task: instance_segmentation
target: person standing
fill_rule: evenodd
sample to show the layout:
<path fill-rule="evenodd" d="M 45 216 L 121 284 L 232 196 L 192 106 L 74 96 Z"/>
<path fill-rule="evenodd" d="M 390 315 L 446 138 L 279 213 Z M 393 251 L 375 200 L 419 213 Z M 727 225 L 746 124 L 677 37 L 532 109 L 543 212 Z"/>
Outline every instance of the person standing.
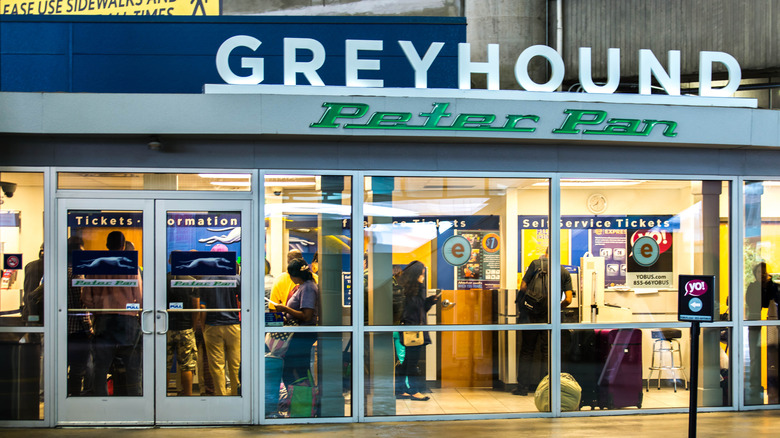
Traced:
<path fill-rule="evenodd" d="M 277 311 L 277 307 L 274 303 L 286 304 L 297 286 L 292 280 L 288 272 L 285 272 L 278 276 L 273 285 L 270 295 L 270 300 L 269 307 L 270 311 Z M 298 250 L 290 250 L 287 255 L 287 261 L 288 267 L 291 262 L 298 259 L 303 260 L 303 254 Z M 318 276 L 312 272 L 313 281 L 318 282 Z"/>
<path fill-rule="evenodd" d="M 293 325 L 306 326 L 312 326 L 317 325 L 318 321 L 320 302 L 318 286 L 308 264 L 301 258 L 292 260 L 288 266 L 287 272 L 292 282 L 299 287 L 286 304 L 276 304 L 276 310 L 286 313 L 286 320 L 292 321 Z M 311 349 L 317 338 L 317 334 L 309 332 L 296 332 L 291 339 L 285 358 L 283 374 L 283 381 L 288 385 L 300 378 L 307 376 L 310 366 Z"/>
<path fill-rule="evenodd" d="M 166 334 L 167 338 L 167 369 L 169 374 L 173 366 L 173 357 L 175 352 L 181 384 L 181 396 L 192 396 L 193 380 L 193 373 L 197 370 L 198 352 L 194 327 L 197 326 L 202 313 L 192 311 L 200 308 L 200 299 L 197 288 L 187 287 L 171 287 L 171 280 L 177 279 L 182 280 L 190 280 L 194 278 L 187 276 L 175 276 L 167 272 L 167 309 L 181 309 L 181 311 L 169 311 L 169 328 Z"/>
<path fill-rule="evenodd" d="M 549 338 L 547 330 L 523 330 L 521 335 L 522 341 L 518 362 L 518 386 L 511 393 L 515 395 L 525 395 L 535 390 L 538 380 L 530 376 L 535 352 L 538 343 L 541 351 L 541 363 L 543 367 L 547 367 L 549 355 Z M 523 277 L 518 298 L 518 313 L 525 316 L 530 324 L 544 324 L 548 322 L 547 303 L 543 312 L 533 312 L 523 305 L 523 296 L 530 290 L 538 286 L 533 283 L 543 281 L 542 287 L 548 298 L 550 285 L 549 280 L 549 249 L 541 257 L 531 262 Z M 561 288 L 562 292 L 560 305 L 562 309 L 568 306 L 572 301 L 573 291 L 571 276 L 567 270 L 561 265 Z"/>
<path fill-rule="evenodd" d="M 68 325 L 67 364 L 68 368 L 67 391 L 69 397 L 92 394 L 92 375 L 91 371 L 92 351 L 91 347 L 93 334 L 92 321 L 87 312 L 78 310 L 85 307 L 81 299 L 81 288 L 72 286 L 73 277 L 72 256 L 73 251 L 84 251 L 84 244 L 82 238 L 75 236 L 68 239 L 67 259 L 68 269 L 67 291 Z"/>
<path fill-rule="evenodd" d="M 108 395 L 108 375 L 112 364 L 122 364 L 125 368 L 126 386 L 115 388 L 115 393 L 132 396 L 142 395 L 141 366 L 142 350 L 139 311 L 135 310 L 123 311 L 130 304 L 142 305 L 142 281 L 139 273 L 132 275 L 111 275 L 106 277 L 117 279 L 132 279 L 137 281 L 137 286 L 103 287 L 82 287 L 82 302 L 88 308 L 107 309 L 95 312 L 93 324 L 94 334 L 94 368 L 95 372 L 94 391 L 95 395 L 102 396 Z M 106 246 L 109 251 L 122 251 L 125 247 L 125 235 L 119 231 L 113 231 L 108 234 Z"/>
<path fill-rule="evenodd" d="M 422 262 L 414 261 L 406 266 L 400 275 L 400 285 L 404 299 L 400 323 L 404 325 L 427 325 L 426 313 L 440 300 L 440 294 L 426 297 L 426 267 Z M 401 381 L 396 383 L 396 397 L 419 401 L 426 401 L 431 398 L 421 393 L 425 387 L 424 379 L 418 365 L 424 354 L 426 345 L 431 344 L 429 333 L 423 332 L 424 344 L 415 346 L 405 345 L 405 356 L 395 376 Z"/>
<path fill-rule="evenodd" d="M 200 298 L 201 308 L 216 309 L 206 312 L 205 325 L 203 333 L 209 370 L 213 379 L 214 395 L 220 396 L 227 395 L 226 369 L 230 379 L 230 395 L 239 395 L 241 356 L 241 339 L 240 300 L 241 288 L 239 274 L 228 276 L 209 276 L 202 279 L 227 280 L 236 280 L 236 287 L 219 287 L 200 291 Z M 224 247 L 215 246 L 211 251 L 228 249 Z"/>

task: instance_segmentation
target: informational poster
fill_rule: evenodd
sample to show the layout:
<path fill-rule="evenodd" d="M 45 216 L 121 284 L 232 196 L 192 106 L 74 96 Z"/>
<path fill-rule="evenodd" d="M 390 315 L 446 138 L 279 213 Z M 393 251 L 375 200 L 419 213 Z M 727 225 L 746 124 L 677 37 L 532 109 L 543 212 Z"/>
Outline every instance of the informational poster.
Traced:
<path fill-rule="evenodd" d="M 238 256 L 236 261 L 240 264 L 241 244 L 242 237 L 241 218 L 240 213 L 226 212 L 210 213 L 168 212 L 166 220 L 168 251 L 188 251 L 221 252 L 234 251 Z"/>
<path fill-rule="evenodd" d="M 648 229 L 628 229 L 629 251 L 626 276 L 627 286 L 633 289 L 647 288 L 652 289 L 673 288 L 673 233 L 668 231 Z"/>
<path fill-rule="evenodd" d="M 500 287 L 501 272 L 500 265 L 500 240 L 497 231 L 473 230 L 459 230 L 456 234 L 464 237 L 469 241 L 471 254 L 468 260 L 465 264 L 455 267 L 456 273 L 457 289 L 496 289 Z"/>
<path fill-rule="evenodd" d="M 221 0 L 0 0 L 0 14 L 5 15 L 124 15 L 147 16 L 170 16 L 221 15 Z"/>
<path fill-rule="evenodd" d="M 352 293 L 352 272 L 342 272 L 342 307 L 351 307 Z"/>
<path fill-rule="evenodd" d="M 604 287 L 624 286 L 626 284 L 627 262 L 627 247 L 626 230 L 606 229 L 593 229 L 591 233 L 590 251 L 593 256 L 603 257 L 605 261 L 605 266 Z"/>

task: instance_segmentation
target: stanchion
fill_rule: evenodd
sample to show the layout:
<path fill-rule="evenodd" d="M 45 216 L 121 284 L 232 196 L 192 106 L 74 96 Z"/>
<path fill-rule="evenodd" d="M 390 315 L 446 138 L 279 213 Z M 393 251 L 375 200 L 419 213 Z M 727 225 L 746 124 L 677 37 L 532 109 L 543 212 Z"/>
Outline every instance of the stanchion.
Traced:
<path fill-rule="evenodd" d="M 699 347 L 699 337 L 700 327 L 699 322 L 693 321 L 691 327 L 691 346 L 690 355 L 691 370 L 689 385 L 690 398 L 689 407 L 689 427 L 688 438 L 696 438 L 697 407 L 698 403 L 697 397 L 698 392 Z"/>

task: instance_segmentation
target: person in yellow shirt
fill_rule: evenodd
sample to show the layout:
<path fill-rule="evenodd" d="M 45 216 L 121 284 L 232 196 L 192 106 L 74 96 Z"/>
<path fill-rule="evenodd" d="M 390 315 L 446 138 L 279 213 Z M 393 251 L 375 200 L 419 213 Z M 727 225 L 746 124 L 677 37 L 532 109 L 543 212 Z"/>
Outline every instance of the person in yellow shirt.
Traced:
<path fill-rule="evenodd" d="M 270 297 L 269 310 L 272 311 L 276 311 L 276 307 L 273 303 L 286 304 L 289 294 L 297 286 L 291 279 L 288 273 L 284 271 L 275 281 L 271 291 Z M 297 259 L 303 259 L 302 253 L 298 250 L 290 250 L 287 255 L 287 264 Z M 314 281 L 318 284 L 318 276 L 313 274 Z"/>

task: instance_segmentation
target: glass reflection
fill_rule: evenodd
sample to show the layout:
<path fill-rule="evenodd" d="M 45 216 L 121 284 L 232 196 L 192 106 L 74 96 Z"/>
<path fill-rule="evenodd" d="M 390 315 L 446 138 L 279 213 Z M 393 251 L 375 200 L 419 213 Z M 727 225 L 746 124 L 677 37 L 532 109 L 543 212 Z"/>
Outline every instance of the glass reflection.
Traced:
<path fill-rule="evenodd" d="M 65 365 L 68 372 L 68 396 L 142 396 L 142 369 L 143 347 L 140 318 L 143 299 L 143 287 L 141 274 L 143 267 L 143 244 L 142 211 L 84 211 L 70 210 L 67 214 L 68 235 L 67 260 L 68 268 L 67 287 L 62 289 L 68 300 L 68 359 Z"/>
<path fill-rule="evenodd" d="M 168 266 L 166 279 L 168 323 L 166 368 L 168 372 L 167 396 L 213 395 L 218 396 L 241 396 L 241 301 L 242 219 L 240 211 L 216 211 L 202 212 L 168 211 L 166 221 Z"/>
<path fill-rule="evenodd" d="M 285 324 L 285 315 L 290 313 L 276 307 L 289 307 L 289 301 L 295 297 L 298 286 L 292 279 L 288 271 L 291 262 L 303 259 L 318 289 L 317 317 L 316 324 L 329 326 L 346 325 L 351 323 L 353 277 L 350 264 L 351 244 L 351 178 L 342 176 L 314 175 L 265 175 L 265 197 L 266 263 L 265 290 L 267 306 L 266 325 L 270 327 Z"/>
<path fill-rule="evenodd" d="M 728 182 L 719 181 L 580 179 L 561 179 L 561 262 L 570 267 L 579 280 L 580 290 L 575 290 L 574 304 L 580 309 L 581 321 L 592 323 L 677 322 L 677 279 L 680 274 L 716 275 L 719 293 L 715 298 L 716 320 L 728 319 L 729 269 L 730 198 Z"/>
<path fill-rule="evenodd" d="M 470 414 L 485 413 L 535 412 L 549 405 L 549 391 L 542 390 L 536 398 L 535 391 L 549 371 L 549 364 L 537 349 L 526 371 L 526 381 L 532 382 L 533 390 L 524 394 L 516 391 L 518 378 L 517 359 L 524 331 L 449 331 L 439 332 L 420 330 L 426 335 L 422 345 L 415 345 L 405 332 L 392 332 L 370 333 L 366 335 L 365 368 L 366 414 L 371 416 Z M 543 337 L 549 340 L 549 331 L 544 331 Z M 410 326 L 410 330 L 420 329 L 420 326 Z"/>
<path fill-rule="evenodd" d="M 44 340 L 41 333 L 0 333 L 0 381 L 0 420 L 43 420 L 44 401 L 42 372 Z"/>
<path fill-rule="evenodd" d="M 744 391 L 746 405 L 755 405 L 776 404 L 780 403 L 780 388 L 778 370 L 780 362 L 780 353 L 778 353 L 778 333 L 780 326 L 753 326 L 745 328 L 743 340 L 745 344 L 744 367 L 745 372 Z"/>
<path fill-rule="evenodd" d="M 416 261 L 427 267 L 423 287 L 433 290 L 429 295 L 441 294 L 440 305 L 431 308 L 425 321 L 429 324 L 497 324 L 531 322 L 528 317 L 518 319 L 518 290 L 524 287 L 521 280 L 530 262 L 543 256 L 548 245 L 548 180 L 537 179 L 486 178 L 374 177 L 365 178 L 364 228 L 366 248 L 364 254 L 365 323 L 371 325 L 401 325 L 405 297 L 399 286 L 399 275 Z M 542 280 L 544 294 L 537 313 L 546 321 L 548 305 L 548 281 Z"/>
<path fill-rule="evenodd" d="M 302 418 L 347 417 L 352 415 L 352 336 L 348 333 L 313 333 L 267 332 L 266 337 L 265 370 L 265 418 Z M 306 360 L 304 365 L 298 358 Z"/>

